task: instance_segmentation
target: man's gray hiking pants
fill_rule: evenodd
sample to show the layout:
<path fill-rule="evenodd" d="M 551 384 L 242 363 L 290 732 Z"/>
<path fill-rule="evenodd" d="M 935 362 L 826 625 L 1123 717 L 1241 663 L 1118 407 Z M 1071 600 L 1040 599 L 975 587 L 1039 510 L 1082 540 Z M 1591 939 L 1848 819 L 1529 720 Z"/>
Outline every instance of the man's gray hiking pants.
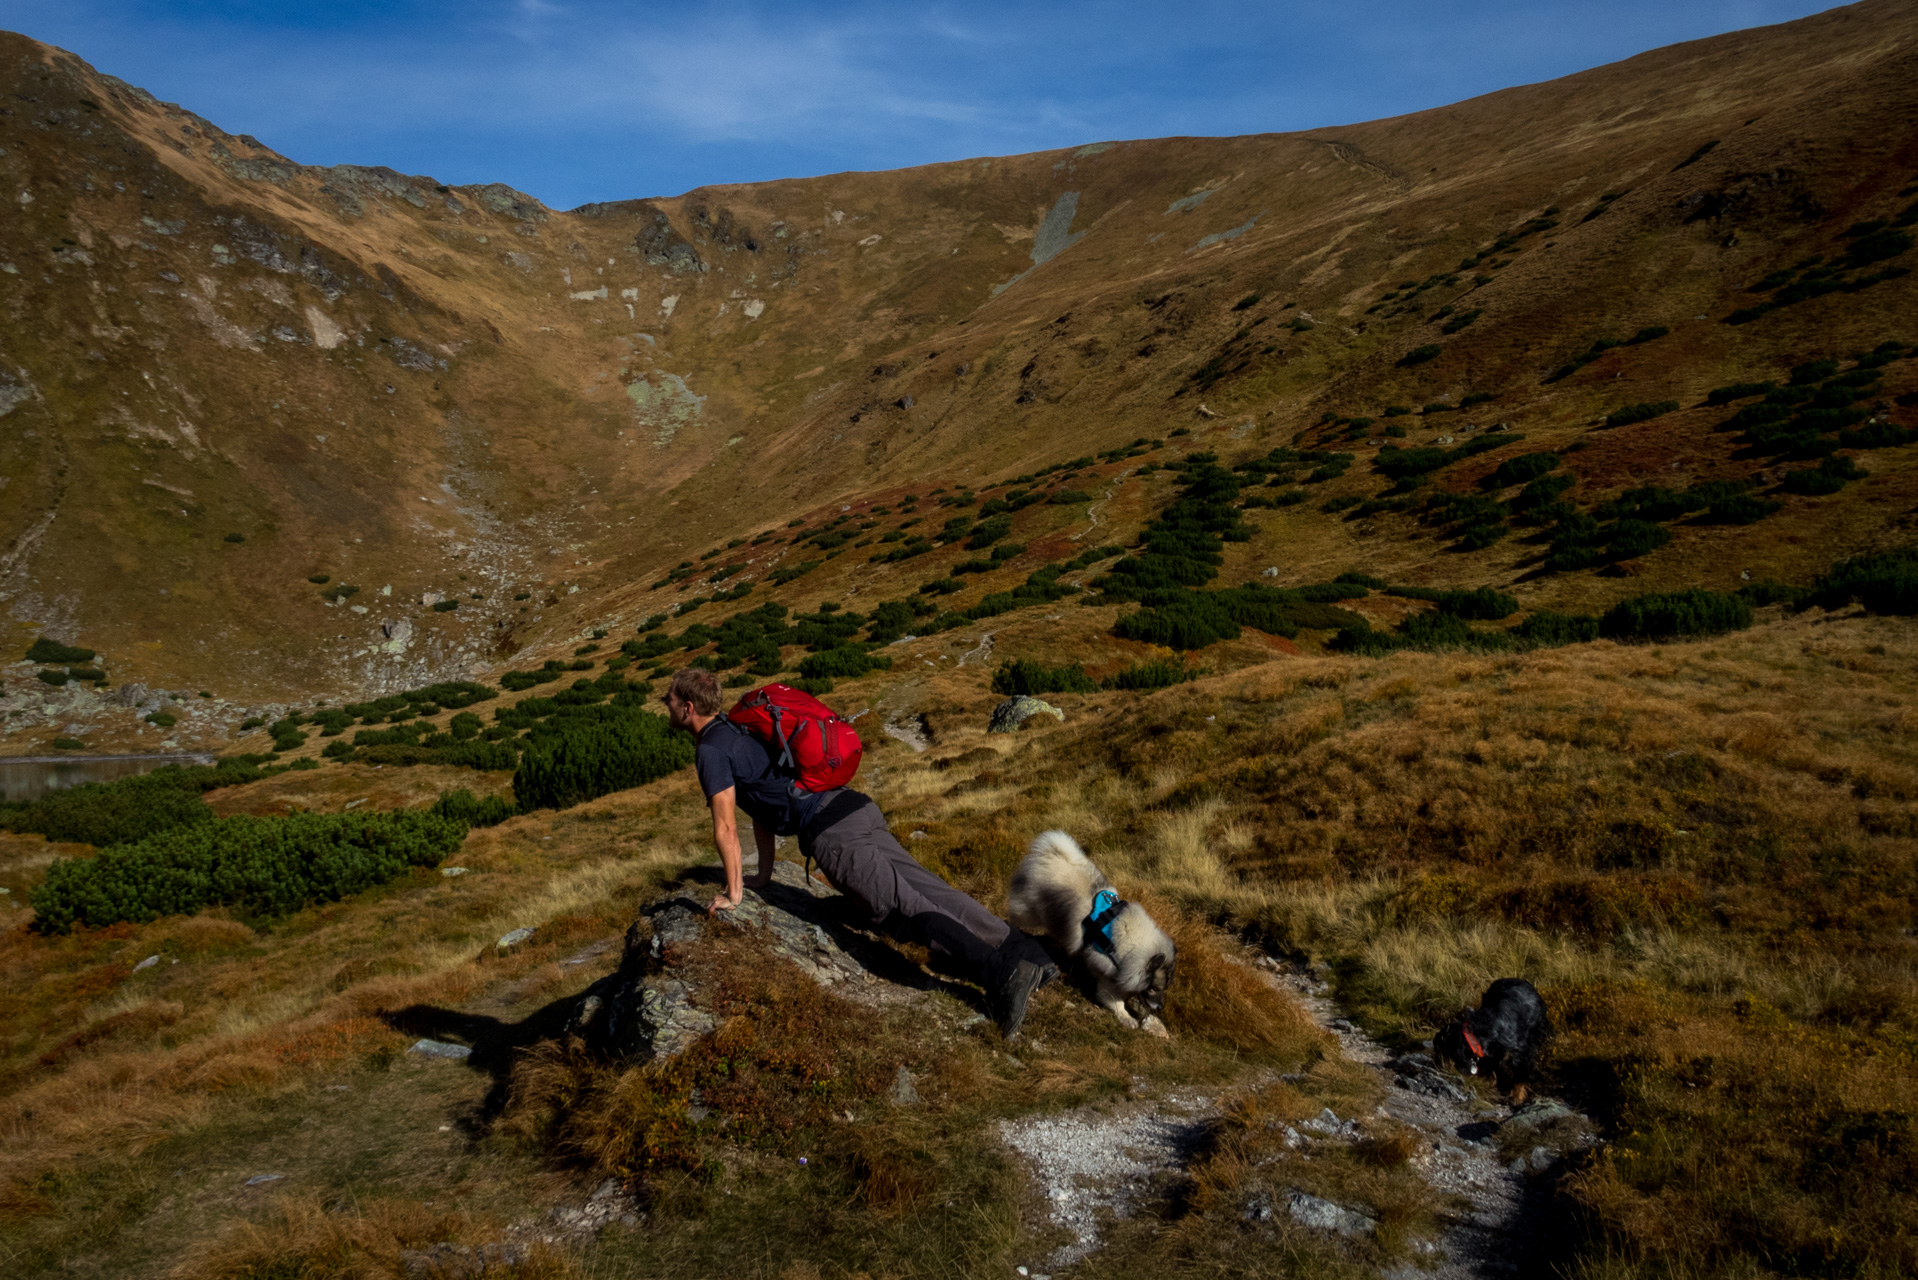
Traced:
<path fill-rule="evenodd" d="M 957 963 L 970 979 L 987 983 L 1007 956 L 1045 959 L 1037 943 L 923 866 L 892 835 L 878 806 L 862 793 L 842 790 L 828 800 L 801 839 L 801 851 L 817 862 L 829 881 L 859 907 L 871 924 L 905 940 L 919 943 Z"/>

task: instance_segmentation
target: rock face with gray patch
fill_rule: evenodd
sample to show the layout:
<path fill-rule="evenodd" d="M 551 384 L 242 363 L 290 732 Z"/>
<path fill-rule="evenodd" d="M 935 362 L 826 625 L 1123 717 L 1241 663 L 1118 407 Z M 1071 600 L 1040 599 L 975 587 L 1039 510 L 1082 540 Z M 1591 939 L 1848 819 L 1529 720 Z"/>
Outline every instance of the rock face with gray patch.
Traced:
<path fill-rule="evenodd" d="M 1084 236 L 1085 232 L 1072 233 L 1070 229 L 1076 214 L 1079 192 L 1065 192 L 1048 213 L 1035 234 L 1030 256 L 1033 266 L 1004 283 L 993 287 L 992 292 L 995 296 L 1018 282 L 1071 246 Z"/>
<path fill-rule="evenodd" d="M 670 972 L 668 949 L 699 936 L 701 924 L 687 903 L 671 903 L 654 919 L 651 931 L 641 919 L 628 928 L 619 970 L 589 987 L 577 1003 L 566 1029 L 600 1054 L 621 1059 L 644 1060 L 675 1056 L 715 1025 L 713 1018 L 693 1005 L 691 987 Z"/>
<path fill-rule="evenodd" d="M 847 948 L 861 945 L 835 921 L 835 892 L 810 880 L 798 866 L 783 861 L 776 864 L 774 883 L 763 890 L 749 890 L 734 911 L 711 918 L 704 913 L 704 893 L 676 893 L 654 901 L 628 930 L 619 968 L 580 995 L 568 1023 L 568 1033 L 580 1037 L 592 1051 L 616 1058 L 641 1061 L 676 1056 L 717 1025 L 703 1005 L 704 996 L 684 967 L 694 948 L 716 928 L 758 932 L 772 953 L 785 958 L 822 986 L 862 1000 L 912 996 L 913 987 L 879 981 Z"/>
<path fill-rule="evenodd" d="M 1010 733 L 1022 728 L 1029 719 L 1040 714 L 1050 715 L 1062 723 L 1066 718 L 1062 710 L 1038 698 L 1027 696 L 1019 696 L 1005 700 L 994 709 L 988 728 L 989 733 Z"/>
<path fill-rule="evenodd" d="M 625 387 L 636 418 L 643 426 L 653 429 L 655 447 L 664 447 L 683 429 L 700 419 L 705 397 L 692 392 L 682 375 L 661 372 L 656 374 L 657 382 L 642 375 Z"/>
<path fill-rule="evenodd" d="M 1377 1222 L 1367 1215 L 1345 1208 L 1332 1202 L 1296 1189 L 1289 1194 L 1288 1211 L 1293 1220 L 1303 1226 L 1332 1232 L 1349 1237 L 1369 1235 L 1376 1229 Z"/>

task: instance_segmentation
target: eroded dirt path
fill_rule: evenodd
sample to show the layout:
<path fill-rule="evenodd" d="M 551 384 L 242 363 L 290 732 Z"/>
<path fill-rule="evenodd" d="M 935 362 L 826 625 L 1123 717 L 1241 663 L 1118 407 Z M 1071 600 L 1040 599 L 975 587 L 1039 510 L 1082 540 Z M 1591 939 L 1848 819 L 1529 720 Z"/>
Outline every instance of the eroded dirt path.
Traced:
<path fill-rule="evenodd" d="M 1218 1111 L 1216 1097 L 1199 1094 L 1176 1094 L 1119 1108 L 1088 1107 L 1057 1115 L 1035 1115 L 1001 1123 L 1003 1141 L 1025 1158 L 1040 1186 L 1051 1225 L 1069 1231 L 1073 1238 L 1049 1255 L 1046 1265 L 1057 1270 L 1085 1260 L 1099 1250 L 1104 1227 L 1114 1219 L 1130 1218 L 1142 1201 L 1165 1192 L 1180 1176 Z"/>
<path fill-rule="evenodd" d="M 1328 994 L 1328 987 L 1309 973 L 1268 959 L 1266 969 L 1338 1042 L 1341 1055 L 1376 1072 L 1386 1092 L 1379 1111 L 1421 1132 L 1428 1142 L 1411 1163 L 1447 1203 L 1438 1240 L 1423 1242 L 1426 1259 L 1385 1272 L 1393 1280 L 1430 1277 L 1434 1280 L 1472 1280 L 1517 1274 L 1518 1235 L 1528 1197 L 1528 1170 L 1502 1163 L 1495 1134 L 1514 1115 L 1512 1108 L 1488 1104 L 1450 1080 L 1421 1055 L 1398 1058 L 1354 1026 Z"/>
<path fill-rule="evenodd" d="M 1356 1027 L 1330 997 L 1328 986 L 1311 973 L 1263 956 L 1259 968 L 1335 1038 L 1340 1056 L 1374 1074 L 1383 1094 L 1367 1121 L 1395 1121 L 1421 1134 L 1421 1148 L 1409 1162 L 1441 1202 L 1437 1237 L 1413 1240 L 1413 1258 L 1384 1271 L 1389 1280 L 1500 1280 L 1525 1273 L 1533 1208 L 1563 1152 L 1592 1142 L 1589 1123 L 1556 1100 L 1538 1100 L 1517 1108 L 1485 1100 L 1436 1067 L 1426 1053 L 1395 1056 Z M 1175 1093 L 1116 1106 L 1096 1104 L 1058 1115 L 1032 1116 L 1001 1124 L 1003 1140 L 1025 1159 L 1038 1185 L 1050 1224 L 1072 1235 L 1044 1261 L 1053 1270 L 1093 1258 L 1113 1220 L 1129 1218 L 1151 1197 L 1166 1195 L 1179 1183 L 1226 1098 L 1265 1081 L 1240 1081 L 1221 1094 Z M 1369 1233 L 1374 1224 L 1365 1205 L 1341 1206 L 1297 1190 L 1246 1209 L 1248 1216 L 1288 1215 L 1300 1226 L 1351 1236 Z M 1286 1128 L 1287 1146 L 1357 1142 L 1365 1133 L 1357 1116 L 1340 1117 L 1328 1108 L 1317 1117 Z"/>

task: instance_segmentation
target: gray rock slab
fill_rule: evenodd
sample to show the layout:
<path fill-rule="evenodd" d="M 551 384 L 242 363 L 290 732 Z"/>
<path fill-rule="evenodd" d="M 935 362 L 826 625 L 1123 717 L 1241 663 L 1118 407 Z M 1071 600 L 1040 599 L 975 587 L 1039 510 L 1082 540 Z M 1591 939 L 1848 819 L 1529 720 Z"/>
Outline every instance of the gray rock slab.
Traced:
<path fill-rule="evenodd" d="M 1349 1237 L 1369 1235 L 1376 1229 L 1377 1223 L 1370 1217 L 1308 1193 L 1295 1189 L 1289 1194 L 1288 1211 L 1293 1220 L 1306 1227 L 1330 1231 Z"/>
<path fill-rule="evenodd" d="M 592 1051 L 629 1061 L 674 1057 L 715 1025 L 699 991 L 685 978 L 684 961 L 715 929 L 756 933 L 772 953 L 785 958 L 820 985 L 863 1003 L 881 1003 L 914 998 L 934 981 L 927 977 L 914 986 L 910 974 L 894 973 L 890 982 L 877 977 L 847 947 L 879 946 L 849 933 L 836 917 L 837 892 L 809 878 L 798 865 L 782 861 L 776 864 L 773 885 L 746 892 L 738 908 L 709 916 L 710 886 L 692 887 L 654 901 L 627 931 L 618 970 L 590 986 L 575 1003 L 567 1033 L 580 1037 Z M 889 947 L 884 952 L 896 966 L 903 963 Z"/>
<path fill-rule="evenodd" d="M 988 728 L 988 733 L 1010 733 L 1022 728 L 1029 719 L 1038 714 L 1050 715 L 1060 722 L 1065 722 L 1065 713 L 1061 709 L 1038 698 L 1027 696 L 1018 696 L 1003 701 L 994 709 Z"/>

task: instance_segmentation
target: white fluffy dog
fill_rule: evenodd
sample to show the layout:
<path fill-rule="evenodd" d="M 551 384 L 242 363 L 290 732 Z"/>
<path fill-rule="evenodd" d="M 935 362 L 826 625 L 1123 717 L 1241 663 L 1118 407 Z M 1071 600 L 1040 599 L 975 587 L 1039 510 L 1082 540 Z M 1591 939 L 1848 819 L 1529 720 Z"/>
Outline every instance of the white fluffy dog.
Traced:
<path fill-rule="evenodd" d="M 1176 945 L 1141 906 L 1123 901 L 1106 878 L 1066 832 L 1044 831 L 1034 840 L 1010 883 L 1010 922 L 1027 933 L 1046 936 L 1070 956 L 1080 961 L 1096 983 L 1096 1001 L 1129 1028 L 1142 1028 L 1162 1036 L 1166 1033 L 1159 1018 L 1176 963 Z M 1129 998 L 1142 1013 L 1136 1020 L 1126 1006 Z"/>

